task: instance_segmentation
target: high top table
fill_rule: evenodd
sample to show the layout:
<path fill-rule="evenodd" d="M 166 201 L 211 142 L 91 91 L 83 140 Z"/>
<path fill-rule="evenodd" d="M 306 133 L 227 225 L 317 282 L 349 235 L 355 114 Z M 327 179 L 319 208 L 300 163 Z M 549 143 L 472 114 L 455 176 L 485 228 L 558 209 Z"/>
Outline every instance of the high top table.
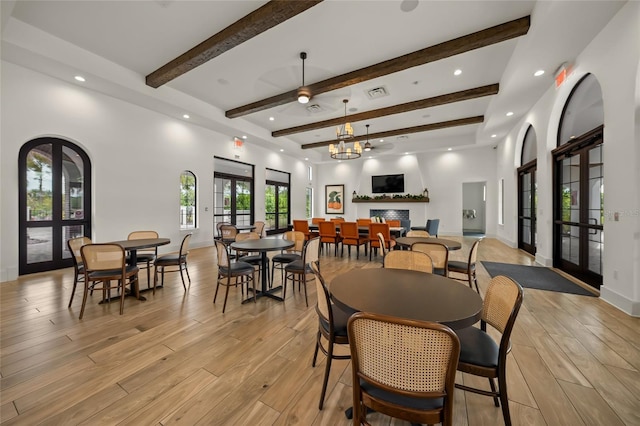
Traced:
<path fill-rule="evenodd" d="M 259 239 L 252 239 L 231 243 L 231 247 L 237 251 L 256 252 L 261 252 L 261 267 L 262 271 L 261 278 L 261 291 L 256 294 L 256 299 L 264 296 L 281 301 L 284 299 L 272 293 L 282 288 L 282 286 L 275 287 L 271 289 L 267 289 L 268 271 L 268 265 L 267 252 L 287 249 L 293 247 L 296 242 L 279 238 L 263 238 Z M 243 303 L 252 300 L 252 298 L 248 298 Z"/>

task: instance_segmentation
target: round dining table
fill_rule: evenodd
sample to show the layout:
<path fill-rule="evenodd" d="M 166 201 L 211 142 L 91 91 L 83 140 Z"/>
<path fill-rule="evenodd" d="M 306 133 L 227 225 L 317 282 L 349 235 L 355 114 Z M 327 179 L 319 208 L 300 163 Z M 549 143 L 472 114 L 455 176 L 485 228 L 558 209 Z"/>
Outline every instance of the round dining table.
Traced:
<path fill-rule="evenodd" d="M 361 311 L 387 315 L 409 319 L 436 322 L 446 325 L 455 330 L 471 326 L 480 320 L 484 301 L 478 293 L 460 282 L 438 275 L 403 269 L 379 268 L 363 268 L 351 270 L 334 278 L 330 286 L 331 297 L 338 307 L 350 314 Z"/>
<path fill-rule="evenodd" d="M 272 251 L 284 250 L 293 247 L 296 242 L 279 238 L 263 238 L 259 239 L 249 239 L 231 243 L 232 248 L 239 251 L 252 252 L 257 252 L 261 253 L 261 290 L 256 295 L 256 299 L 265 296 L 276 300 L 283 301 L 283 299 L 272 293 L 282 288 L 282 286 L 274 287 L 267 290 L 268 274 L 268 263 L 267 252 Z M 247 298 L 243 303 L 254 300 L 252 298 Z"/>
<path fill-rule="evenodd" d="M 120 246 L 129 253 L 128 264 L 133 265 L 137 265 L 137 250 L 159 247 L 170 243 L 170 238 L 147 238 L 145 239 L 131 239 L 109 242 L 109 244 L 116 244 Z M 139 288 L 139 292 L 154 290 L 152 288 L 142 289 Z M 138 299 L 142 301 L 147 299 L 139 294 Z M 128 295 L 135 296 L 133 289 Z"/>
<path fill-rule="evenodd" d="M 458 241 L 440 238 L 430 237 L 400 237 L 395 239 L 396 243 L 401 247 L 406 248 L 410 248 L 413 243 L 421 242 L 426 243 L 434 243 L 441 244 L 445 246 L 450 250 L 458 250 L 462 248 L 462 244 Z"/>

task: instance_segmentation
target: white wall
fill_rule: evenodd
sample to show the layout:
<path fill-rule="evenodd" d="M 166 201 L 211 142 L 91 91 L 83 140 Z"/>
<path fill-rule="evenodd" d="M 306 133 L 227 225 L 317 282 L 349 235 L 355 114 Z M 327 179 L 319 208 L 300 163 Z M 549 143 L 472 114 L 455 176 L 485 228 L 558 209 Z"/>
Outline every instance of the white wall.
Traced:
<path fill-rule="evenodd" d="M 179 175 L 184 169 L 194 172 L 198 180 L 198 226 L 192 239 L 193 247 L 213 245 L 213 156 L 234 159 L 230 135 L 220 134 L 175 118 L 169 117 L 6 62 L 2 62 L 2 87 L 1 170 L 2 190 L 0 266 L 0 281 L 16 279 L 18 269 L 18 151 L 24 143 L 37 137 L 54 136 L 74 142 L 86 151 L 92 161 L 92 238 L 96 241 L 124 240 L 131 230 L 153 229 L 172 240 L 172 244 L 161 248 L 161 252 L 177 250 L 184 231 L 179 230 Z M 266 167 L 291 173 L 292 217 L 305 215 L 304 189 L 308 184 L 306 164 L 302 161 L 246 143 L 238 161 L 255 164 L 255 177 L 258 184 L 264 181 Z M 256 220 L 264 220 L 264 191 L 255 191 Z"/>
<path fill-rule="evenodd" d="M 318 166 L 318 183 L 321 190 L 317 191 L 316 204 L 320 209 L 315 210 L 315 215 L 329 217 L 324 212 L 324 184 L 345 184 L 346 203 L 344 216 L 349 220 L 354 220 L 360 217 L 369 217 L 369 209 L 409 209 L 412 226 L 425 226 L 427 218 L 440 218 L 439 235 L 462 235 L 462 183 L 487 181 L 487 234 L 496 236 L 497 210 L 496 151 L 489 147 L 480 148 L 445 152 L 433 152 L 416 155 L 388 156 L 322 164 Z M 405 174 L 405 193 L 420 194 L 428 187 L 430 203 L 352 203 L 350 194 L 355 190 L 359 195 L 371 195 L 371 176 L 382 174 Z"/>
<path fill-rule="evenodd" d="M 505 209 L 505 224 L 498 229 L 499 239 L 517 245 L 517 188 L 515 167 L 519 166 L 519 160 L 525 127 L 531 122 L 536 132 L 538 143 L 537 169 L 538 183 L 538 245 L 537 262 L 551 266 L 553 257 L 552 162 L 551 151 L 556 147 L 559 122 L 563 109 L 571 90 L 584 75 L 591 73 L 596 77 L 602 89 L 604 109 L 604 137 L 605 221 L 604 225 L 605 239 L 603 283 L 600 297 L 632 315 L 640 316 L 640 184 L 640 136 L 638 132 L 639 74 L 640 46 L 640 3 L 629 1 L 576 59 L 573 73 L 560 88 L 550 87 L 548 91 L 517 126 L 500 143 L 498 149 L 498 178 L 504 177 L 507 202 Z M 613 221 L 613 212 L 619 212 L 620 221 Z"/>

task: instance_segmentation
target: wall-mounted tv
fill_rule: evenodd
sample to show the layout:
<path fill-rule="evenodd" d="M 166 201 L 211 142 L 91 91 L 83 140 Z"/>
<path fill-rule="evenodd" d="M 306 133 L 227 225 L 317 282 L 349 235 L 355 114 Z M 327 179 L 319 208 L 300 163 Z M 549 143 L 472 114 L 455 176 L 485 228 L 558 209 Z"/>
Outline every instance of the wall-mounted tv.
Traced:
<path fill-rule="evenodd" d="M 392 175 L 386 175 L 372 176 L 372 193 L 404 193 L 404 174 L 394 174 Z"/>

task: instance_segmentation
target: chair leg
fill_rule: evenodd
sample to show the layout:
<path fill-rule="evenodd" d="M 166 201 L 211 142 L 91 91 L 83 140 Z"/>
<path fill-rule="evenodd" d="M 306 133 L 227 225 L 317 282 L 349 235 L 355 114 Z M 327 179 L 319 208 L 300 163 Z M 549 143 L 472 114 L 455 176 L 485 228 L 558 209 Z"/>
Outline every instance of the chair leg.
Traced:
<path fill-rule="evenodd" d="M 179 264 L 179 270 L 183 287 L 186 292 L 186 287 L 183 272 L 183 264 Z"/>
<path fill-rule="evenodd" d="M 308 305 L 307 292 L 307 285 L 306 274 L 305 274 L 301 277 L 303 281 L 302 282 L 304 289 L 305 298 L 305 302 L 307 307 L 310 305 Z"/>
<path fill-rule="evenodd" d="M 85 286 L 83 294 L 83 299 L 80 312 L 79 319 L 82 319 L 85 308 L 86 303 L 88 295 L 89 289 L 89 281 L 86 280 L 86 277 L 85 279 Z"/>
<path fill-rule="evenodd" d="M 255 270 L 252 274 L 251 278 L 252 284 L 253 292 L 254 298 L 253 296 L 254 303 L 257 303 L 256 283 L 255 276 Z M 247 292 L 248 294 L 248 290 L 247 288 Z"/>
<path fill-rule="evenodd" d="M 218 277 L 216 288 L 216 290 L 214 294 L 213 302 L 215 305 L 215 303 L 217 296 L 219 288 L 220 282 L 220 277 Z"/>
<path fill-rule="evenodd" d="M 150 261 L 147 261 L 147 268 L 146 266 L 147 272 L 147 289 L 150 289 L 151 284 L 150 273 Z"/>
<path fill-rule="evenodd" d="M 187 262 L 185 260 L 184 266 L 185 272 L 186 272 L 189 284 L 190 286 L 191 282 L 190 275 L 189 275 Z"/>
<path fill-rule="evenodd" d="M 224 313 L 225 312 L 228 295 L 230 284 L 230 277 L 226 286 L 225 297 L 223 304 L 223 309 L 222 313 Z"/>
<path fill-rule="evenodd" d="M 157 286 L 158 276 L 158 267 L 157 265 L 154 269 L 154 280 L 153 293 L 155 296 L 155 291 Z M 163 274 L 164 271 L 164 267 L 162 266 L 160 266 Z"/>
<path fill-rule="evenodd" d="M 333 341 L 330 340 L 328 344 L 327 357 L 326 362 L 325 371 L 319 405 L 319 410 L 323 410 L 323 404 L 327 388 L 333 354 Z"/>
<path fill-rule="evenodd" d="M 283 286 L 283 300 L 286 299 L 286 295 L 287 283 L 289 276 L 290 275 L 285 273 L 284 277 Z"/>
<path fill-rule="evenodd" d="M 119 289 L 121 293 L 120 298 L 120 315 L 122 315 L 124 310 L 125 289 L 126 285 L 126 280 L 124 276 L 123 279 L 118 281 Z"/>
<path fill-rule="evenodd" d="M 70 308 L 72 304 L 76 289 L 78 281 L 78 274 L 79 276 L 77 269 L 74 272 L 74 281 L 73 288 L 71 294 L 70 300 L 69 301 L 68 308 Z"/>
<path fill-rule="evenodd" d="M 490 385 L 491 390 L 495 395 L 493 396 L 494 404 L 497 407 L 501 406 L 499 404 L 498 393 L 496 389 L 495 383 L 493 379 L 494 378 L 488 378 Z"/>
<path fill-rule="evenodd" d="M 500 401 L 501 403 L 505 426 L 511 426 L 511 421 L 510 417 L 509 404 L 508 400 L 506 382 L 506 378 L 504 374 L 498 376 L 500 396 Z"/>
<path fill-rule="evenodd" d="M 315 367 L 317 359 L 317 357 L 319 349 L 321 334 L 319 330 L 317 333 L 316 343 L 312 363 L 312 367 Z"/>

